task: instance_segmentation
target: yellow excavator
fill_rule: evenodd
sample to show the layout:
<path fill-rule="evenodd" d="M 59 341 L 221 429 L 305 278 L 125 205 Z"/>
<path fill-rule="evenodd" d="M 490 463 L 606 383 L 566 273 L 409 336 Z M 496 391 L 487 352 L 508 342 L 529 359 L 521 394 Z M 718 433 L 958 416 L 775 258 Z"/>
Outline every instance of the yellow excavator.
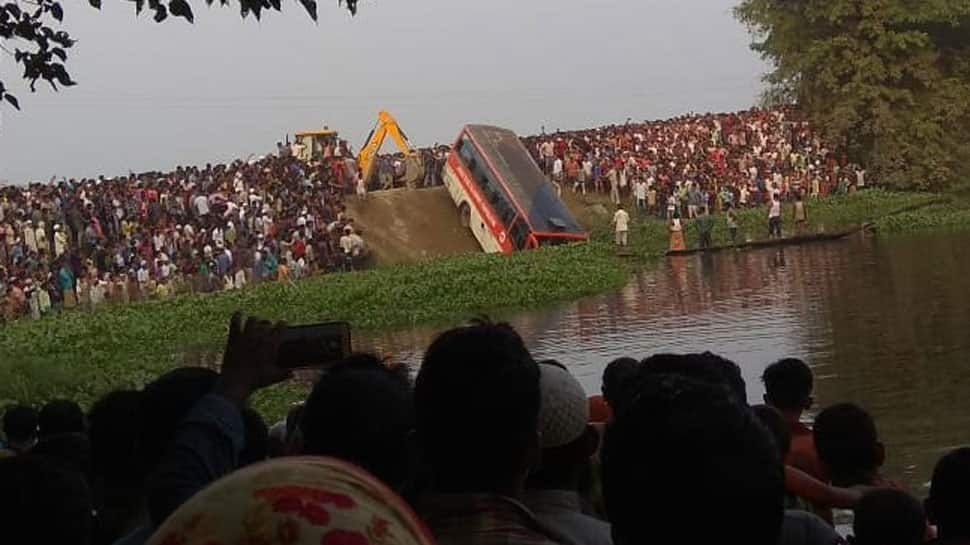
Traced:
<path fill-rule="evenodd" d="M 358 164 L 365 182 L 369 183 L 374 173 L 377 155 L 387 137 L 390 136 L 405 159 L 406 168 L 403 180 L 408 187 L 413 187 L 423 176 L 423 168 L 421 164 L 419 154 L 415 152 L 406 135 L 393 117 L 387 111 L 381 111 L 378 116 L 377 124 L 370 134 L 362 147 L 358 156 Z"/>

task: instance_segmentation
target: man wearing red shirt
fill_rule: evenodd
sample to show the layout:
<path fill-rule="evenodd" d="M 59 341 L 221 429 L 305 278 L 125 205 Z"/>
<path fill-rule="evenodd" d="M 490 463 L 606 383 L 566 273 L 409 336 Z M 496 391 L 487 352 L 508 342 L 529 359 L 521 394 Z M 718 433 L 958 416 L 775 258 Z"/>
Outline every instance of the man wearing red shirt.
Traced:
<path fill-rule="evenodd" d="M 294 240 L 292 246 L 292 252 L 294 260 L 298 260 L 306 256 L 306 248 L 305 244 L 302 239 L 298 236 L 294 236 Z"/>

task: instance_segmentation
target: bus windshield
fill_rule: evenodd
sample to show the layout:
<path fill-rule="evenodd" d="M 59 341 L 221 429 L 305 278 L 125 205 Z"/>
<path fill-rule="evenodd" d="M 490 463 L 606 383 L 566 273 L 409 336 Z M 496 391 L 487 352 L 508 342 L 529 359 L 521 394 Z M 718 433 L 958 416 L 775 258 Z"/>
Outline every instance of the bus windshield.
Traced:
<path fill-rule="evenodd" d="M 463 136 L 459 144 L 458 151 L 476 184 L 503 224 L 509 226 L 517 215 L 515 208 L 509 199 L 500 183 L 493 179 L 487 165 L 483 160 L 481 156 L 467 136 Z"/>

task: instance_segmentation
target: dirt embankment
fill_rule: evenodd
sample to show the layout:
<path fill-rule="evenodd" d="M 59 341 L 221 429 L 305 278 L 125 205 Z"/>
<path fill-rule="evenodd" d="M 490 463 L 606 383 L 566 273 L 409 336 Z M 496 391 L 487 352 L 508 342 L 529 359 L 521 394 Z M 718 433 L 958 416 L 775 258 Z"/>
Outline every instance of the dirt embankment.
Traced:
<path fill-rule="evenodd" d="M 575 193 L 569 189 L 563 189 L 562 196 L 563 201 L 582 227 L 588 231 L 593 231 L 598 227 L 609 223 L 615 210 L 608 197 L 591 193 L 584 195 Z"/>
<path fill-rule="evenodd" d="M 362 235 L 379 266 L 414 262 L 440 256 L 482 251 L 469 229 L 461 226 L 457 209 L 445 187 L 437 187 L 429 189 L 400 189 L 370 193 L 364 201 L 351 196 L 347 201 L 348 212 L 362 230 Z"/>

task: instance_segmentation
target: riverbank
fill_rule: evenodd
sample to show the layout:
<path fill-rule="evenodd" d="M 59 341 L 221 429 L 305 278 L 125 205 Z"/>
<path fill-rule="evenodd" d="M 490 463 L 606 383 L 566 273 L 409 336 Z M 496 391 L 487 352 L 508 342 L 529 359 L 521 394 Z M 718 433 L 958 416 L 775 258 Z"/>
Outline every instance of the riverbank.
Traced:
<path fill-rule="evenodd" d="M 352 322 L 356 331 L 378 331 L 402 329 L 417 325 L 446 326 L 478 314 L 502 315 L 602 293 L 623 285 L 632 271 L 657 264 L 667 248 L 666 224 L 656 219 L 637 219 L 632 224 L 630 257 L 619 257 L 611 245 L 610 209 L 600 199 L 566 196 L 580 220 L 590 228 L 593 241 L 588 245 L 552 248 L 505 257 L 471 254 L 350 274 L 330 275 L 288 284 L 264 284 L 248 290 L 103 309 L 92 313 L 71 312 L 37 321 L 20 321 L 0 328 L 0 405 L 15 400 L 36 403 L 64 396 L 88 404 L 114 388 L 135 388 L 168 369 L 186 363 L 186 355 L 218 350 L 224 336 L 226 321 L 234 309 L 296 324 L 338 319 Z M 906 224 L 921 229 L 933 223 L 937 208 L 947 211 L 946 224 L 970 226 L 970 209 L 930 194 L 894 193 L 875 190 L 809 203 L 810 228 L 829 231 L 869 222 L 890 232 L 901 232 Z M 267 392 L 255 402 L 265 414 L 275 416 L 283 413 L 290 402 L 305 394 L 304 386 L 287 385 Z M 742 237 L 756 239 L 766 237 L 765 210 L 751 209 L 738 214 Z M 726 244 L 729 237 L 722 218 L 718 217 L 714 235 L 715 244 Z M 896 210 L 923 207 L 898 217 L 890 217 Z M 696 232 L 688 228 L 688 245 L 696 246 Z M 792 229 L 790 211 L 786 211 L 786 233 Z M 925 221 L 918 221 L 926 210 L 933 211 Z"/>

